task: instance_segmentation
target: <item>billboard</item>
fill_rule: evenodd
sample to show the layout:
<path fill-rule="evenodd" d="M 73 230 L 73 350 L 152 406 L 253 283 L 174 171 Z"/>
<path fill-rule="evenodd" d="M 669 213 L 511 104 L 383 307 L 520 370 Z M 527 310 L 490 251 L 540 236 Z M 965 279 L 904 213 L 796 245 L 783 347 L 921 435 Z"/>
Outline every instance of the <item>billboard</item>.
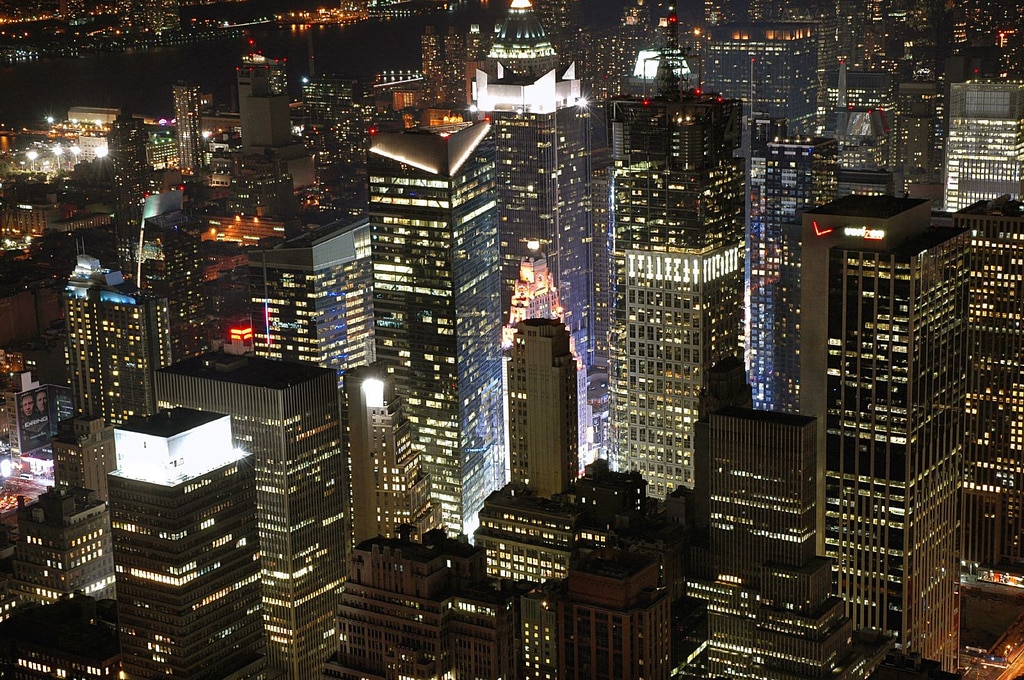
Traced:
<path fill-rule="evenodd" d="M 16 394 L 16 423 L 19 440 L 19 450 L 21 455 L 25 455 L 49 445 L 51 439 L 57 432 L 60 420 L 72 417 L 73 413 L 69 388 L 52 385 L 45 385 Z"/>

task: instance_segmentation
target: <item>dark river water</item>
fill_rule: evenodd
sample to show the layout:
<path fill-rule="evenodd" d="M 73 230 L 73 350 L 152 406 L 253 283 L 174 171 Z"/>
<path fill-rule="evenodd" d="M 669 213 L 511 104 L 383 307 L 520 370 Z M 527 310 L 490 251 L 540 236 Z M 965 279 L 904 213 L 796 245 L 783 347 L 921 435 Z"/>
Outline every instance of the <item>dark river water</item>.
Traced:
<path fill-rule="evenodd" d="M 479 0 L 466 0 L 453 8 L 424 15 L 388 21 L 374 20 L 346 26 L 328 26 L 305 29 L 265 26 L 248 29 L 244 36 L 203 43 L 127 53 L 86 55 L 75 59 L 46 59 L 0 68 L 0 129 L 39 125 L 48 115 L 62 121 L 71 106 L 115 107 L 158 118 L 173 116 L 171 85 L 182 79 L 200 84 L 204 91 L 213 93 L 216 104 L 230 106 L 231 87 L 241 55 L 249 51 L 249 39 L 265 56 L 288 59 L 289 81 L 292 98 L 298 98 L 301 77 L 309 73 L 309 47 L 312 42 L 317 72 L 368 79 L 381 70 L 420 68 L 420 39 L 424 25 L 453 26 L 463 29 L 476 22 L 486 32 L 507 13 L 507 2 L 491 0 L 485 5 Z M 613 19 L 622 3 L 618 0 L 583 0 L 592 8 L 600 7 L 604 19 Z"/>

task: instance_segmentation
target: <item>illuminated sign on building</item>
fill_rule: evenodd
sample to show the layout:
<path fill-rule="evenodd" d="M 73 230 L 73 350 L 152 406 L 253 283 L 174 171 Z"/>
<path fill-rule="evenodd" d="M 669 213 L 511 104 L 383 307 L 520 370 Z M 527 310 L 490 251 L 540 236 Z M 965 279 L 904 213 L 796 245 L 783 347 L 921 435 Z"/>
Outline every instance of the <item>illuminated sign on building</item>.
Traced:
<path fill-rule="evenodd" d="M 863 226 L 850 226 L 844 228 L 843 232 L 845 236 L 870 240 L 883 240 L 886 235 L 885 229 L 871 228 Z"/>

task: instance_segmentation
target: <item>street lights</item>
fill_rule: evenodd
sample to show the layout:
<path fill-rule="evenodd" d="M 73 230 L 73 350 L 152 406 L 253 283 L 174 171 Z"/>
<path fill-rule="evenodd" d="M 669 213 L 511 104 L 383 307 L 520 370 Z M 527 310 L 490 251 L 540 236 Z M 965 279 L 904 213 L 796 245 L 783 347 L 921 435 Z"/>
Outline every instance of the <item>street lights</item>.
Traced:
<path fill-rule="evenodd" d="M 31 163 L 31 168 L 33 172 L 36 169 L 35 162 L 38 159 L 39 155 L 35 150 L 30 150 L 26 153 L 26 157 Z"/>
<path fill-rule="evenodd" d="M 69 151 L 74 157 L 74 166 L 77 166 L 78 162 L 78 158 L 81 151 L 80 147 L 74 145 L 69 147 Z"/>
<path fill-rule="evenodd" d="M 63 149 L 58 145 L 53 146 L 53 152 L 56 157 L 57 161 L 57 168 L 58 174 L 62 170 L 61 164 Z"/>

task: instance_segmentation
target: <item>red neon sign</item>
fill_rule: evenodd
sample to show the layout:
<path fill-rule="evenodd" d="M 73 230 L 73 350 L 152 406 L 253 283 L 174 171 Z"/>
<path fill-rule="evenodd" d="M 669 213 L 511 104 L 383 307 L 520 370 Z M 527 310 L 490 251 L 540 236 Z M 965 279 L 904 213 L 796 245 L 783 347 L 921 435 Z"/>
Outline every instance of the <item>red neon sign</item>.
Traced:
<path fill-rule="evenodd" d="M 816 220 L 812 220 L 812 223 L 816 236 L 823 236 L 833 232 L 835 230 L 832 228 L 822 229 L 819 225 Z"/>

